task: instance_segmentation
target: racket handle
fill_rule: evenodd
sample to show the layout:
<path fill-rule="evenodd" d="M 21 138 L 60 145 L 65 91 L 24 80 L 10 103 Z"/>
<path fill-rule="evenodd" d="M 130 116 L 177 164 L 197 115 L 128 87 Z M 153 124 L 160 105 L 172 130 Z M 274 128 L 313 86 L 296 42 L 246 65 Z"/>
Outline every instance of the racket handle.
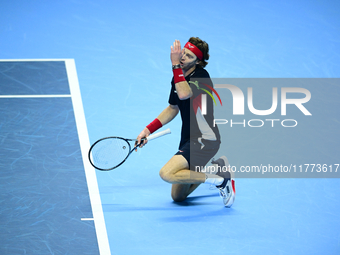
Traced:
<path fill-rule="evenodd" d="M 165 130 L 160 132 L 155 133 L 147 137 L 148 142 L 149 141 L 152 140 L 161 136 L 163 136 L 167 134 L 170 134 L 171 133 L 170 128 L 169 128 Z"/>

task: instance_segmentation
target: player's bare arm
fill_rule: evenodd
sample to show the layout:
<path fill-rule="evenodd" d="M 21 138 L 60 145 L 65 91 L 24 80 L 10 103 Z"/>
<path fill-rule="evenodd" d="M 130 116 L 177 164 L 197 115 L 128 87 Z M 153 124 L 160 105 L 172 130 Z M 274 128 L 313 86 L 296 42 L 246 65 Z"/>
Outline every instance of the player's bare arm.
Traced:
<path fill-rule="evenodd" d="M 172 64 L 173 67 L 182 68 L 184 59 L 183 58 L 185 55 L 185 50 L 181 49 L 181 45 L 179 40 L 175 40 L 175 41 L 171 47 L 171 52 L 170 57 Z M 183 80 L 176 83 L 175 83 L 177 94 L 181 101 L 189 98 L 193 95 L 193 93 L 189 85 L 185 79 L 184 79 Z M 186 73 L 183 69 L 183 79 Z"/>
<path fill-rule="evenodd" d="M 159 115 L 157 118 L 161 123 L 163 126 L 165 125 L 174 119 L 177 115 L 179 111 L 179 109 L 177 105 L 170 105 L 164 109 Z M 148 137 L 151 133 L 150 131 L 146 126 L 141 133 L 137 136 L 138 143 L 140 143 L 142 138 Z M 140 147 L 141 149 L 147 142 L 147 140 L 144 140 L 144 144 L 143 142 Z"/>
<path fill-rule="evenodd" d="M 179 113 L 179 109 L 177 105 L 170 105 L 166 108 L 165 108 L 157 118 L 160 120 L 163 125 L 167 124 L 168 123 L 174 119 L 177 115 Z"/>

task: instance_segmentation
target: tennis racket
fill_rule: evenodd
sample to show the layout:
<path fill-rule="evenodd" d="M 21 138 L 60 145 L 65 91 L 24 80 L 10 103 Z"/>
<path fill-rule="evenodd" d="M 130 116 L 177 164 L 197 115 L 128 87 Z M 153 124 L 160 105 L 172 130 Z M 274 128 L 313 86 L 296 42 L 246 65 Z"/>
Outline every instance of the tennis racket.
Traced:
<path fill-rule="evenodd" d="M 141 143 L 137 144 L 131 150 L 131 146 L 130 142 L 136 142 L 136 139 L 128 139 L 120 137 L 107 137 L 100 139 L 93 144 L 90 149 L 88 155 L 89 160 L 92 166 L 99 170 L 106 171 L 114 169 L 122 165 L 134 150 L 143 143 L 144 139 L 149 141 L 154 139 L 171 133 L 170 129 L 168 129 L 154 134 L 142 139 Z"/>

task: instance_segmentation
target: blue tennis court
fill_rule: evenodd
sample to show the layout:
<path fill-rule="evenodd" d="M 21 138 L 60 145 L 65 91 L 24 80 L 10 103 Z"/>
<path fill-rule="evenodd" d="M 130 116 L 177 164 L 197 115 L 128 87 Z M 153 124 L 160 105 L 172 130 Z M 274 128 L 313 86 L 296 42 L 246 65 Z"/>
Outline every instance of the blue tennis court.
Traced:
<path fill-rule="evenodd" d="M 188 254 L 340 254 L 339 178 L 236 178 L 236 201 L 231 209 L 225 208 L 216 190 L 202 184 L 185 202 L 173 203 L 170 194 L 171 186 L 159 177 L 159 169 L 177 152 L 181 122 L 179 116 L 166 126 L 172 133 L 149 143 L 146 147 L 137 151 L 118 169 L 106 172 L 95 170 L 88 162 L 87 153 L 91 144 L 101 137 L 112 136 L 133 138 L 168 105 L 171 78 L 170 47 L 176 38 L 184 44 L 192 36 L 198 36 L 209 43 L 211 57 L 207 69 L 213 78 L 322 78 L 333 82 L 310 88 L 312 96 L 307 108 L 313 113 L 309 119 L 298 112 L 293 116 L 300 122 L 297 128 L 229 128 L 225 125 L 227 145 L 224 151 L 232 165 L 275 162 L 281 164 L 280 158 L 289 164 L 327 164 L 335 169 L 339 162 L 339 95 L 339 79 L 340 5 L 333 1 L 316 2 L 306 1 L 292 2 L 248 1 L 241 3 L 221 1 L 186 3 L 169 3 L 153 1 L 136 2 L 88 1 L 61 1 L 53 2 L 42 1 L 13 1 L 0 4 L 0 170 L 0 254 Z"/>

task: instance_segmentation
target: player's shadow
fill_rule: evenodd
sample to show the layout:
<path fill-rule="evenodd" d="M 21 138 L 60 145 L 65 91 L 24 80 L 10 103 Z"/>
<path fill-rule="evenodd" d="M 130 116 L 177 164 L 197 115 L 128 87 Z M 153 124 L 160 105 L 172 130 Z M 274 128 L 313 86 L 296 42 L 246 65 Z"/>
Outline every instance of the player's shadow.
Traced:
<path fill-rule="evenodd" d="M 172 208 L 178 210 L 176 214 L 171 214 L 163 215 L 162 220 L 166 222 L 202 222 L 202 220 L 207 221 L 215 222 L 217 219 L 221 220 L 221 217 L 225 217 L 229 215 L 234 215 L 240 213 L 232 208 L 225 208 L 221 200 L 218 201 L 221 203 L 216 203 L 216 199 L 211 199 L 210 201 L 206 198 L 219 196 L 219 194 L 211 194 L 209 195 L 198 196 L 188 197 L 185 201 L 181 202 L 171 202 L 175 205 L 179 205 Z M 198 211 L 196 206 L 201 206 Z"/>
<path fill-rule="evenodd" d="M 203 202 L 198 202 L 201 200 L 206 198 L 219 196 L 219 194 L 210 194 L 210 195 L 192 196 L 189 197 L 185 200 L 181 202 L 177 202 L 173 201 L 174 204 L 181 206 L 189 206 L 206 205 L 211 203 Z"/>

